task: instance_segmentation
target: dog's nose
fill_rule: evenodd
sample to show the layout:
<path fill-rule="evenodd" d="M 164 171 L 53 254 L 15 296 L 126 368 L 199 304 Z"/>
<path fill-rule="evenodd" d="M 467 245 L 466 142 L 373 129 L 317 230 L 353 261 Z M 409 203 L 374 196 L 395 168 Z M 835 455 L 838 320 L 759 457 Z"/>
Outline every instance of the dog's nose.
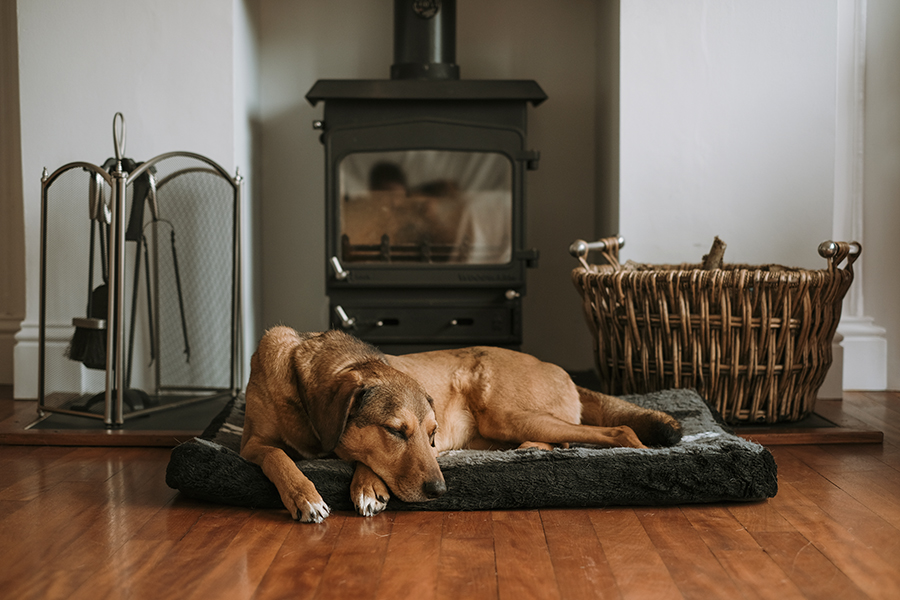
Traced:
<path fill-rule="evenodd" d="M 447 490 L 446 483 L 442 480 L 431 480 L 425 482 L 422 489 L 425 496 L 429 499 L 435 499 L 444 494 Z"/>

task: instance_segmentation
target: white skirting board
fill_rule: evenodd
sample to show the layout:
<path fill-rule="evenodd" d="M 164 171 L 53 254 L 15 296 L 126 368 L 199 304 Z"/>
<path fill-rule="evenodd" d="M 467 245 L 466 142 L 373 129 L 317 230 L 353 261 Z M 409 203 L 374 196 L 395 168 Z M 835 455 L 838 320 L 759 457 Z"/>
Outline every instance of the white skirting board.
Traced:
<path fill-rule="evenodd" d="M 21 328 L 15 336 L 14 361 L 13 369 L 14 399 L 36 399 L 38 395 L 39 334 L 39 328 L 36 323 L 30 324 L 26 321 L 21 322 Z"/>
<path fill-rule="evenodd" d="M 871 317 L 854 317 L 844 316 L 837 330 L 843 337 L 841 344 L 843 351 L 843 390 L 879 391 L 887 389 L 887 348 L 886 329 L 876 325 Z"/>

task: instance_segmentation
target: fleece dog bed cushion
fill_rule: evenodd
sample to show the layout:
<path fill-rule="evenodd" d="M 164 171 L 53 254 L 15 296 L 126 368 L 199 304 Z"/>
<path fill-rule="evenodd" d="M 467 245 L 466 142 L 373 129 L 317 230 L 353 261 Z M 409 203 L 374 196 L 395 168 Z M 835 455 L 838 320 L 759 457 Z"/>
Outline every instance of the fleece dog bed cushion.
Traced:
<path fill-rule="evenodd" d="M 640 405 L 669 412 L 682 423 L 684 438 L 674 447 L 645 449 L 576 447 L 549 451 L 534 449 L 502 451 L 457 450 L 437 457 L 449 491 L 432 502 L 406 503 L 391 497 L 387 510 L 467 510 L 554 507 L 589 507 L 623 505 L 663 505 L 728 501 L 753 501 L 773 497 L 777 491 L 776 463 L 767 449 L 726 432 L 704 401 L 692 390 L 672 390 L 625 398 Z M 192 498 L 233 505 L 262 508 L 278 508 L 283 506 L 275 486 L 263 475 L 261 468 L 238 455 L 245 407 L 243 395 L 228 404 L 202 435 L 173 449 L 165 480 L 169 486 Z M 354 466 L 337 458 L 297 461 L 297 465 L 316 486 L 326 503 L 335 510 L 354 510 L 349 491 Z"/>

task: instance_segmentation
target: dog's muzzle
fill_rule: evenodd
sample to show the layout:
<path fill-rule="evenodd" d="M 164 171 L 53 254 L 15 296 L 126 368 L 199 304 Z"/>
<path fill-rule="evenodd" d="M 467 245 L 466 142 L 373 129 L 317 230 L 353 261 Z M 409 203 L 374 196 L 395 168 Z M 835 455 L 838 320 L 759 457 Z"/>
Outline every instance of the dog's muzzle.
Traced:
<path fill-rule="evenodd" d="M 442 480 L 433 480 L 427 481 L 422 485 L 422 490 L 427 499 L 432 500 L 442 496 L 447 490 L 446 483 Z"/>

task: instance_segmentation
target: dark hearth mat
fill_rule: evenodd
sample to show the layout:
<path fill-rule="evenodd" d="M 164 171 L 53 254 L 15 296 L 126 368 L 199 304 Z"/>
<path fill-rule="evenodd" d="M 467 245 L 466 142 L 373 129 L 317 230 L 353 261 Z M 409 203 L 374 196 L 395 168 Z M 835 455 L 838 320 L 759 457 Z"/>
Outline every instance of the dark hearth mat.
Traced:
<path fill-rule="evenodd" d="M 190 404 L 170 408 L 156 412 L 129 417 L 127 413 L 125 423 L 117 428 L 125 431 L 188 431 L 194 434 L 205 429 L 209 424 L 226 406 L 230 406 L 231 394 L 224 394 Z M 29 427 L 34 430 L 92 430 L 105 431 L 107 427 L 102 419 L 59 413 L 50 413 L 44 418 Z M 102 416 L 103 405 L 92 407 L 92 412 Z"/>
<path fill-rule="evenodd" d="M 483 451 L 465 450 L 446 452 L 438 458 L 449 492 L 433 502 L 409 504 L 392 498 L 387 508 L 395 510 L 454 510 L 629 505 L 663 505 L 733 501 L 753 501 L 773 497 L 777 492 L 777 467 L 771 454 L 764 447 L 726 432 L 703 400 L 692 390 L 673 390 L 626 398 L 638 404 L 668 412 L 681 421 L 685 438 L 675 447 L 660 449 L 601 449 L 581 447 L 548 451 L 539 450 Z M 257 465 L 247 462 L 238 454 L 244 415 L 244 399 L 241 395 L 213 421 L 201 437 L 174 447 L 166 475 L 167 485 L 193 498 L 233 505 L 262 508 L 277 508 L 283 506 L 276 489 Z M 337 459 L 298 461 L 298 467 L 313 481 L 321 495 L 333 510 L 353 510 L 348 491 L 353 471 L 352 465 Z"/>

